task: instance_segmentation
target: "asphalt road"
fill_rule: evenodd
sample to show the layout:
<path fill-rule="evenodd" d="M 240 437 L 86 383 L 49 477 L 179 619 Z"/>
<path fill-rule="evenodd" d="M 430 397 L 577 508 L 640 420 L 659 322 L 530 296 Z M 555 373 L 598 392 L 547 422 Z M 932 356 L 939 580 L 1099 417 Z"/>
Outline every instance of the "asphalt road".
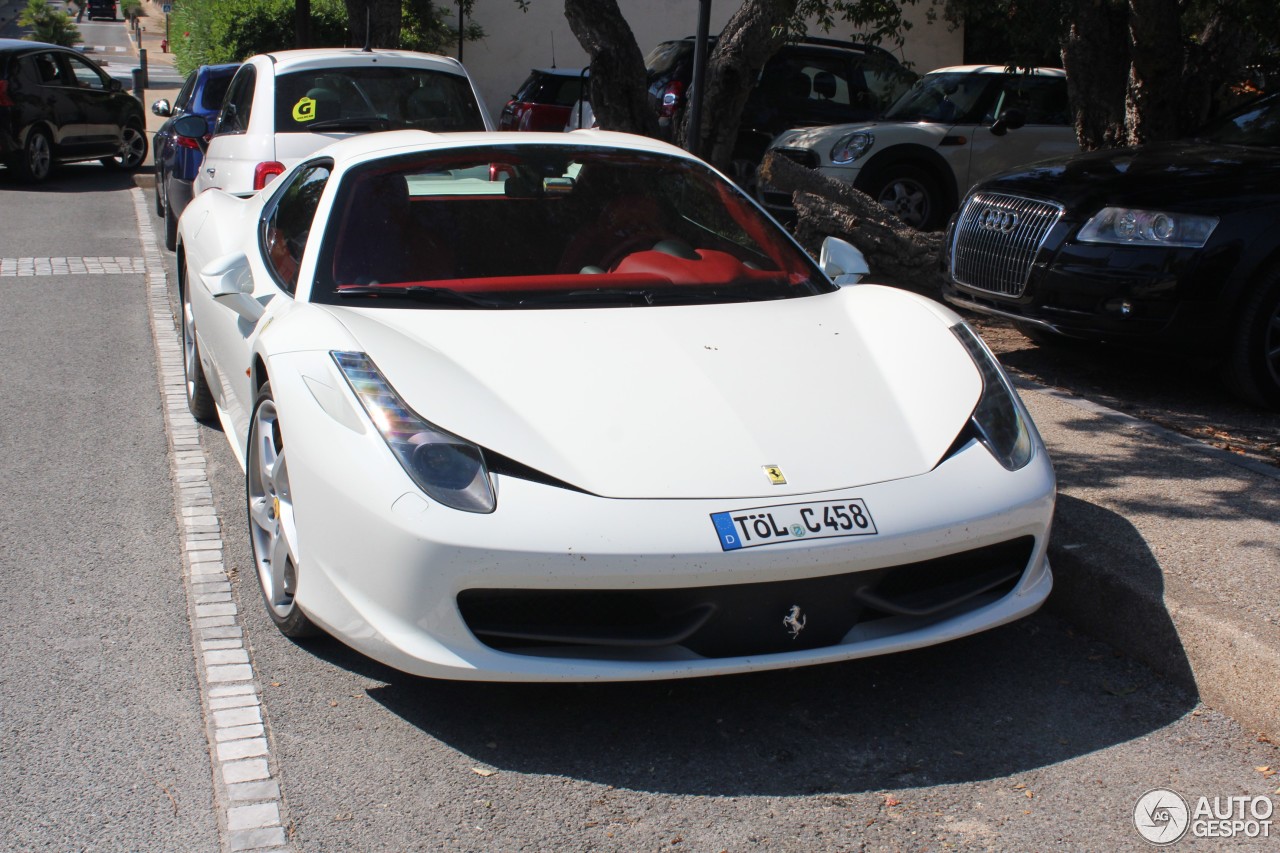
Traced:
<path fill-rule="evenodd" d="M 299 850 L 1044 850 L 1147 850 L 1133 825 L 1133 808 L 1144 791 L 1167 786 L 1189 797 L 1251 795 L 1279 788 L 1280 752 L 1145 667 L 1047 614 L 949 645 L 891 657 L 770 674 L 640 685 L 491 685 L 436 682 L 400 675 L 324 639 L 300 645 L 280 637 L 262 611 L 245 536 L 242 475 L 220 431 L 201 428 L 207 468 L 258 681 L 290 845 Z M 181 583 L 173 500 L 141 274 L 0 277 L 0 440 L 0 535 L 0 789 L 9 793 L 0 820 L 0 849 L 219 849 L 213 785 Z M 48 189 L 28 192 L 0 170 L 0 258 L 141 255 L 128 183 L 95 166 L 71 167 Z M 1174 849 L 1267 850 L 1275 841 L 1187 839 Z"/>

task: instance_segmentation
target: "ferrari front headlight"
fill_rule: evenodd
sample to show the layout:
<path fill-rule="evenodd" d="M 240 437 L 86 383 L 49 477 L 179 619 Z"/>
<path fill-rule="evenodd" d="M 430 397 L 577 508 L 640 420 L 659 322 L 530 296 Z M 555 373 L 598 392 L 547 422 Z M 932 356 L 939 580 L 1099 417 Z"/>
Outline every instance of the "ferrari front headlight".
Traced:
<path fill-rule="evenodd" d="M 1032 428 L 1022 406 L 998 362 L 985 344 L 967 324 L 961 323 L 950 328 L 972 358 L 981 376 L 983 389 L 970 420 L 979 440 L 1007 470 L 1015 471 L 1027 465 L 1032 458 L 1034 445 Z"/>
<path fill-rule="evenodd" d="M 846 165 L 853 162 L 863 156 L 874 144 L 875 138 L 873 134 L 868 132 L 854 132 L 843 136 L 835 143 L 830 152 L 831 162 L 836 165 Z"/>
<path fill-rule="evenodd" d="M 365 353 L 334 351 L 331 355 L 357 398 L 389 447 L 406 472 L 422 491 L 441 504 L 466 512 L 489 513 L 496 508 L 496 499 L 481 447 L 434 426 L 412 411 L 389 384 Z"/>
<path fill-rule="evenodd" d="M 1204 246 L 1218 223 L 1219 217 L 1191 214 L 1111 207 L 1106 207 L 1090 218 L 1076 238 L 1082 242 L 1128 245 L 1151 245 L 1199 248 Z"/>

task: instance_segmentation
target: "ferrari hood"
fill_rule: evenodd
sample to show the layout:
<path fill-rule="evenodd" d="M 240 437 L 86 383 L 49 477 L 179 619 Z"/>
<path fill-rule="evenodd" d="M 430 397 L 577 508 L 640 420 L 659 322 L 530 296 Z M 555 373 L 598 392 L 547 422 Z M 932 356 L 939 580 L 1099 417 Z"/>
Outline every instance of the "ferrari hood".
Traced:
<path fill-rule="evenodd" d="M 327 308 L 343 323 L 409 406 L 430 422 L 504 456 L 597 495 L 620 498 L 774 497 L 823 491 L 913 476 L 929 471 L 939 462 L 968 419 L 981 391 L 981 378 L 936 306 L 900 291 L 863 285 L 820 296 L 763 303 L 663 307 L 554 310 L 470 310 Z M 764 466 L 779 466 L 787 482 L 773 486 Z"/>

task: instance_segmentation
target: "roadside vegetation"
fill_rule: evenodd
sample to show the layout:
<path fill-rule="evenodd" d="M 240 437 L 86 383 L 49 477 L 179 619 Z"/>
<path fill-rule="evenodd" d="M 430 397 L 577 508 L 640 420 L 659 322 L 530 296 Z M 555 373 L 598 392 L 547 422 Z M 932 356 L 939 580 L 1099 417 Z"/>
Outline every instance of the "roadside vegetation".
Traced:
<path fill-rule="evenodd" d="M 70 47 L 82 41 L 82 36 L 69 14 L 62 10 L 51 7 L 47 0 L 28 0 L 27 6 L 20 12 L 17 20 L 20 26 L 28 27 L 32 30 L 25 38 L 36 41 Z"/>

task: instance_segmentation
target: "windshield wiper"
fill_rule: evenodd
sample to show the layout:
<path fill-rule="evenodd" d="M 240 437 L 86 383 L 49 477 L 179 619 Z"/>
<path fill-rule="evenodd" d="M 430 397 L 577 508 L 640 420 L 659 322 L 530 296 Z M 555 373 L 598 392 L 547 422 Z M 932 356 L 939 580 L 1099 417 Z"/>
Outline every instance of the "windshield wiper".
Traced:
<path fill-rule="evenodd" d="M 448 288 L 419 285 L 404 287 L 396 287 L 377 285 L 342 286 L 336 291 L 337 295 L 344 298 L 366 296 L 384 297 L 392 299 L 405 298 L 421 301 L 449 301 L 460 304 L 483 308 L 498 308 L 498 303 Z"/>
<path fill-rule="evenodd" d="M 306 126 L 307 131 L 321 131 L 355 129 L 386 130 L 392 128 L 392 122 L 386 116 L 370 115 L 363 116 L 352 116 L 342 117 L 313 122 Z"/>

